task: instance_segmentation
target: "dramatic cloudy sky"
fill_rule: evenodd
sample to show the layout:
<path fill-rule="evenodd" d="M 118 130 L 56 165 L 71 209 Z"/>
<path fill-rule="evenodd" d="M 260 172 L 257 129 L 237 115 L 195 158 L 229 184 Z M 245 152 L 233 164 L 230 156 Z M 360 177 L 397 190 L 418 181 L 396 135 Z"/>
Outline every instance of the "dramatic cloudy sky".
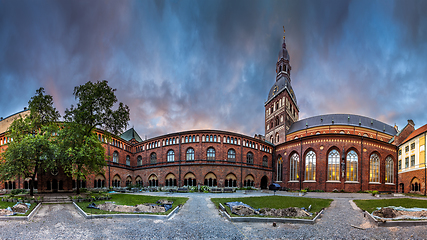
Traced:
<path fill-rule="evenodd" d="M 75 102 L 72 93 L 74 87 L 89 81 L 108 80 L 119 100 L 130 107 L 130 127 L 134 126 L 142 137 L 154 137 L 160 134 L 193 129 L 217 129 L 234 131 L 252 136 L 257 133 L 264 133 L 264 103 L 275 80 L 275 65 L 283 36 L 282 25 L 286 27 L 286 40 L 291 59 L 292 72 L 291 78 L 301 112 L 301 118 L 330 113 L 350 113 L 376 118 L 389 124 L 404 127 L 407 119 L 413 119 L 417 128 L 427 123 L 427 1 L 215 1 L 112 1 L 24 1 L 0 0 L 0 116 L 5 117 L 23 109 L 38 87 L 44 87 L 54 98 L 56 108 L 62 113 Z"/>

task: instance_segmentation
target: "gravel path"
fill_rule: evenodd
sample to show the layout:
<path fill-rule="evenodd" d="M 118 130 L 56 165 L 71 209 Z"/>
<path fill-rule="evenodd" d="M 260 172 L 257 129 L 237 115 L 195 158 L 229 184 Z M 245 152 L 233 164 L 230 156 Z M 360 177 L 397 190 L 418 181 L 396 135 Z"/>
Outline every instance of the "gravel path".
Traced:
<path fill-rule="evenodd" d="M 30 221 L 0 221 L 0 239 L 145 239 L 209 239 L 213 238 L 226 239 L 274 239 L 278 238 L 293 239 L 405 239 L 427 239 L 427 226 L 409 227 L 375 228 L 370 225 L 363 215 L 352 207 L 349 201 L 355 198 L 370 198 L 369 195 L 337 195 L 325 193 L 321 194 L 308 194 L 309 197 L 318 197 L 331 198 L 335 200 L 315 225 L 287 224 L 278 223 L 276 228 L 270 223 L 233 223 L 228 221 L 221 216 L 210 201 L 209 197 L 231 197 L 248 196 L 241 194 L 173 194 L 177 196 L 190 196 L 189 202 L 170 220 L 129 219 L 85 219 L 79 215 L 71 204 L 65 204 L 43 205 L 37 215 Z M 350 225 L 366 228 L 365 230 L 355 228 Z M 252 195 L 268 195 L 264 193 L 253 193 Z M 156 194 L 166 196 L 165 192 Z"/>

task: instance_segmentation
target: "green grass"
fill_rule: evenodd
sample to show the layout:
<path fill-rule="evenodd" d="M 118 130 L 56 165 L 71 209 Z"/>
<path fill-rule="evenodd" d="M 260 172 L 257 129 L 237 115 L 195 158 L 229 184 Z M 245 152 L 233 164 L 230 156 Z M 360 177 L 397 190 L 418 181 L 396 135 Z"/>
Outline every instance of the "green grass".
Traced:
<path fill-rule="evenodd" d="M 101 204 L 107 202 L 113 202 L 118 205 L 123 205 L 134 206 L 139 204 L 148 203 L 155 203 L 161 199 L 165 199 L 173 201 L 173 205 L 171 209 L 164 213 L 147 213 L 149 214 L 168 215 L 176 206 L 185 204 L 188 198 L 182 197 L 170 197 L 150 196 L 142 195 L 120 194 L 111 194 L 111 199 L 109 200 L 96 201 L 94 202 L 96 205 Z M 121 212 L 110 212 L 97 209 L 86 208 L 92 202 L 75 202 L 81 209 L 87 213 L 96 214 L 124 214 Z M 134 214 L 136 213 L 123 213 L 125 214 Z M 137 213 L 140 214 L 145 214 L 143 213 Z"/>
<path fill-rule="evenodd" d="M 377 207 L 383 207 L 394 206 L 398 207 L 400 206 L 408 208 L 416 207 L 423 208 L 427 208 L 427 200 L 423 200 L 406 198 L 400 198 L 396 199 L 390 199 L 368 200 L 353 200 L 358 207 L 370 213 L 371 213 L 377 209 Z"/>
<path fill-rule="evenodd" d="M 413 193 L 404 193 L 405 196 L 415 197 L 426 198 L 427 196 Z"/>
<path fill-rule="evenodd" d="M 6 202 L 0 201 L 0 209 L 4 209 L 8 207 L 12 207 L 17 203 L 13 202 Z M 32 203 L 28 211 L 24 214 L 18 214 L 14 216 L 28 216 L 31 212 L 37 205 L 37 203 Z"/>
<path fill-rule="evenodd" d="M 230 208 L 224 204 L 227 202 L 231 202 L 238 201 L 247 204 L 256 209 L 261 208 L 269 208 L 282 209 L 290 207 L 297 207 L 301 208 L 303 207 L 307 208 L 311 205 L 312 206 L 311 213 L 322 211 L 320 210 L 329 206 L 333 200 L 331 199 L 309 198 L 298 197 L 276 196 L 264 196 L 260 197 L 254 197 L 232 198 L 212 198 L 211 200 L 218 209 L 221 202 L 226 208 L 230 216 L 239 217 L 238 215 L 232 214 Z"/>

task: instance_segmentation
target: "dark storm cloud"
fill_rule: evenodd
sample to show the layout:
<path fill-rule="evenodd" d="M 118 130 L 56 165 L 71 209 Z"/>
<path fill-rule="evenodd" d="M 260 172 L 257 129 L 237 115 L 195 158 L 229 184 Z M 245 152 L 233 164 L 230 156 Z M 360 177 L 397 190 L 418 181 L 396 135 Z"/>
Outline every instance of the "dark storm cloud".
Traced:
<path fill-rule="evenodd" d="M 275 80 L 275 65 L 282 38 L 282 26 L 286 26 L 286 43 L 291 56 L 292 78 L 302 117 L 338 112 L 364 115 L 402 126 L 412 117 L 419 127 L 427 122 L 427 114 L 422 109 L 423 98 L 426 94 L 426 77 L 425 58 L 427 54 L 426 2 L 354 1 L 133 1 L 64 1 L 24 2 L 0 1 L 0 82 L 0 115 L 5 116 L 22 109 L 38 87 L 43 86 L 54 98 L 57 108 L 62 111 L 74 102 L 72 92 L 74 87 L 87 81 L 108 80 L 120 100 L 131 107 L 131 125 L 143 136 L 152 137 L 170 132 L 194 129 L 214 129 L 229 130 L 246 134 L 264 133 L 264 104 L 269 90 Z"/>

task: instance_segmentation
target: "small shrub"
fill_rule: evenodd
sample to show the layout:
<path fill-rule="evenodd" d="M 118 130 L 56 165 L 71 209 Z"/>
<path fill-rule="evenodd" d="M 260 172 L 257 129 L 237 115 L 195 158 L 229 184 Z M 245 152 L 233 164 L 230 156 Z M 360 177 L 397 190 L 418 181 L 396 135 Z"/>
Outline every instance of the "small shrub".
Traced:
<path fill-rule="evenodd" d="M 210 191 L 210 188 L 207 186 L 201 186 L 200 188 L 200 192 L 205 192 L 205 193 Z"/>
<path fill-rule="evenodd" d="M 14 189 L 11 191 L 11 195 L 26 194 L 27 192 L 27 190 L 23 189 Z"/>

